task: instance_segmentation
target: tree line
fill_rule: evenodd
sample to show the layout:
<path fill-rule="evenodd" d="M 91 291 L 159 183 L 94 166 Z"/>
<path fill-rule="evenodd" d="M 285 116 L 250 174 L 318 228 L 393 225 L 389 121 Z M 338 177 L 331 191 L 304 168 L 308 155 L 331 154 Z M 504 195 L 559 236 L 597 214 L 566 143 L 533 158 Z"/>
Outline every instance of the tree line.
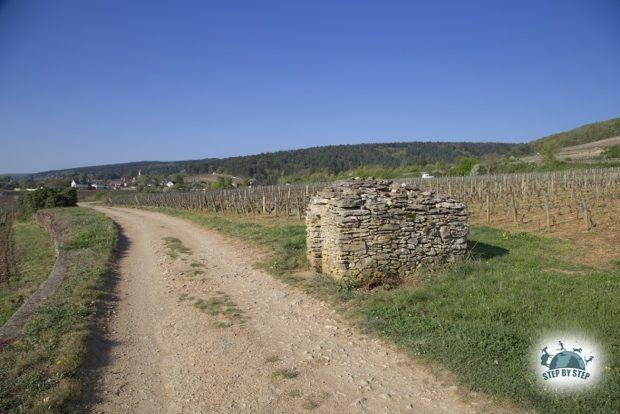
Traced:
<path fill-rule="evenodd" d="M 167 176 L 184 171 L 189 175 L 217 173 L 222 173 L 249 178 L 264 184 L 277 183 L 281 177 L 296 174 L 309 175 L 315 173 L 337 174 L 363 166 L 376 165 L 393 168 L 405 166 L 423 166 L 437 162 L 451 163 L 460 157 L 470 157 L 474 158 L 516 156 L 527 154 L 531 149 L 525 144 L 454 142 L 405 142 L 397 143 L 338 145 L 225 158 L 221 159 L 211 158 L 207 159 L 172 162 L 142 162 L 97 166 L 46 172 L 37 174 L 33 177 L 70 176 L 78 174 L 85 174 L 101 179 L 114 179 L 122 177 L 137 176 L 138 172 L 153 176 Z"/>

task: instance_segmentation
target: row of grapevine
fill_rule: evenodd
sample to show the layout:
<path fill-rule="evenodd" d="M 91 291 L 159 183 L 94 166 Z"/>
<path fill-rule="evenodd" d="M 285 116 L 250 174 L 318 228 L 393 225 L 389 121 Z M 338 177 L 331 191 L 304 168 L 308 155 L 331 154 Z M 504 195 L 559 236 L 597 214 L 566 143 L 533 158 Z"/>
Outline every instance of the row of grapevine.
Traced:
<path fill-rule="evenodd" d="M 108 202 L 112 204 L 133 205 L 131 206 L 165 207 L 221 213 L 250 214 L 258 214 L 280 216 L 296 215 L 301 218 L 310 199 L 324 185 L 314 184 L 307 185 L 266 186 L 206 191 L 150 193 L 139 193 L 118 191 L 109 193 Z"/>
<path fill-rule="evenodd" d="M 0 193 L 0 213 L 16 214 L 18 210 L 17 196 L 4 194 Z"/>
<path fill-rule="evenodd" d="M 473 216 L 482 216 L 483 221 L 491 223 L 500 218 L 509 217 L 517 225 L 536 221 L 549 229 L 563 221 L 577 221 L 583 223 L 584 228 L 588 229 L 597 223 L 592 211 L 612 211 L 607 208 L 620 199 L 620 169 L 592 169 L 587 170 L 466 177 L 450 177 L 407 180 L 422 189 L 448 195 L 466 203 Z M 112 204 L 155 207 L 166 207 L 209 212 L 260 215 L 287 216 L 295 215 L 301 218 L 310 199 L 324 184 L 268 186 L 224 190 L 177 193 L 173 192 L 157 193 L 109 192 L 108 202 Z"/>
<path fill-rule="evenodd" d="M 15 197 L 4 195 L 0 195 L 0 282 L 6 281 L 11 273 L 12 238 L 13 221 L 17 212 L 17 205 Z"/>
<path fill-rule="evenodd" d="M 0 282 L 6 281 L 8 279 L 11 272 L 11 257 L 12 235 L 12 225 L 13 215 L 6 213 L 0 213 Z"/>
<path fill-rule="evenodd" d="M 485 222 L 490 223 L 506 217 L 516 225 L 525 224 L 534 222 L 550 231 L 555 226 L 563 222 L 580 222 L 586 231 L 597 224 L 593 216 L 593 211 L 603 214 L 611 214 L 620 197 L 620 169 L 593 169 L 544 173 L 507 174 L 492 176 L 435 178 L 431 180 L 412 180 L 421 188 L 447 194 L 466 203 L 471 213 L 482 217 Z"/>

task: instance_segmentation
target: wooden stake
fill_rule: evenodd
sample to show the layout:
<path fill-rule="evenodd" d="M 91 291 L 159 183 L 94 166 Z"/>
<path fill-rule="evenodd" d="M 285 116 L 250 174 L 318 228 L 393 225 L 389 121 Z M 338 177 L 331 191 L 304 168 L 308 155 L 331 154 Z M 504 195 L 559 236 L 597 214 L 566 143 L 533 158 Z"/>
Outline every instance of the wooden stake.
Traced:
<path fill-rule="evenodd" d="M 549 210 L 549 204 L 547 195 L 545 193 L 544 198 L 544 206 L 546 218 L 546 226 L 548 231 L 551 231 L 551 222 Z"/>
<path fill-rule="evenodd" d="M 518 221 L 518 215 L 514 193 L 515 192 L 511 191 L 511 201 L 512 207 L 513 219 L 514 223 L 517 223 Z"/>
<path fill-rule="evenodd" d="M 488 191 L 486 194 L 486 222 L 489 223 L 490 223 L 490 197 Z"/>

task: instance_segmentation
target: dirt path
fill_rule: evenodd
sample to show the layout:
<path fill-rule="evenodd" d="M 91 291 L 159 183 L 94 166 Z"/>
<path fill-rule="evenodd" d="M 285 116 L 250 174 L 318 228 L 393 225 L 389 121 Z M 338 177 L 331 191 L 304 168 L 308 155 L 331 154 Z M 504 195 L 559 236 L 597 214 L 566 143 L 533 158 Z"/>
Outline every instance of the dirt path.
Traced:
<path fill-rule="evenodd" d="M 468 393 L 453 385 L 441 383 L 426 367 L 417 365 L 404 355 L 378 340 L 361 335 L 347 325 L 325 304 L 294 289 L 253 267 L 258 254 L 244 243 L 201 228 L 187 221 L 152 212 L 132 209 L 94 207 L 116 220 L 126 238 L 126 249 L 119 263 L 118 300 L 104 336 L 110 347 L 94 357 L 103 363 L 93 374 L 95 399 L 88 404 L 92 413 L 242 413 L 247 412 L 294 413 L 308 411 L 329 413 L 362 412 L 381 413 L 396 412 L 436 413 L 515 412 L 514 408 L 498 406 L 485 397 Z M 168 256 L 164 238 L 178 238 L 191 252 L 176 252 L 177 258 Z"/>

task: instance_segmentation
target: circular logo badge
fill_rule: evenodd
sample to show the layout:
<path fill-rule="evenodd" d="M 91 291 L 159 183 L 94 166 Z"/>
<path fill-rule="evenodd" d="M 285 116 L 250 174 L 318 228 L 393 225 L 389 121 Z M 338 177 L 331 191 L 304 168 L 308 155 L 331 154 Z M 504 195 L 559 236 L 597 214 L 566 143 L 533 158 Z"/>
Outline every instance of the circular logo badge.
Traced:
<path fill-rule="evenodd" d="M 538 381 L 545 390 L 565 392 L 577 391 L 589 388 L 595 385 L 601 377 L 603 356 L 595 342 L 583 335 L 575 334 L 558 333 L 547 336 L 539 342 L 532 354 L 532 362 L 534 366 Z"/>

